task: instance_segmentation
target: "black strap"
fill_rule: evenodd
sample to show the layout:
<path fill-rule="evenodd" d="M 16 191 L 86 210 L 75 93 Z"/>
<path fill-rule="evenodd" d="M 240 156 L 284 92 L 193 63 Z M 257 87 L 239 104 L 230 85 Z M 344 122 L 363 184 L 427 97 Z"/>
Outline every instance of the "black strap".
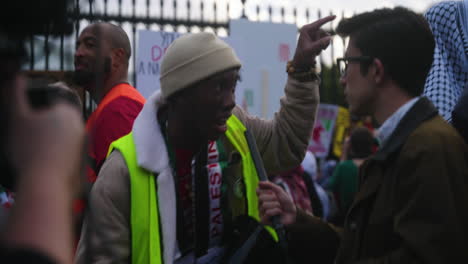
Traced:
<path fill-rule="evenodd" d="M 208 181 L 208 175 L 206 166 L 207 162 L 207 147 L 202 147 L 202 150 L 198 154 L 195 163 L 195 176 L 194 174 L 195 192 L 194 206 L 195 212 L 195 255 L 198 259 L 198 257 L 206 255 L 208 249 L 209 243 L 209 228 L 210 224 L 209 217 L 209 206 L 210 202 L 209 198 Z"/>
<path fill-rule="evenodd" d="M 268 181 L 268 177 L 265 170 L 262 158 L 259 151 L 257 146 L 256 141 L 252 133 L 248 130 L 245 130 L 245 136 L 250 152 L 260 181 Z M 285 230 L 283 225 L 281 223 L 278 215 L 271 217 L 271 221 L 276 232 L 278 236 L 278 242 L 282 251 L 283 251 L 285 258 L 286 256 L 287 263 L 290 263 L 287 257 L 288 256 L 287 249 L 287 244 Z M 239 251 L 250 250 L 247 246 L 239 248 Z M 255 232 L 250 236 L 255 236 L 256 234 Z M 245 254 L 240 254 L 241 257 Z"/>
<path fill-rule="evenodd" d="M 193 238 L 189 236 L 188 232 L 185 228 L 184 211 L 181 204 L 180 197 L 180 192 L 179 179 L 177 174 L 176 165 L 176 158 L 174 150 L 171 145 L 167 134 L 167 115 L 160 115 L 158 118 L 159 126 L 160 124 L 162 134 L 166 144 L 166 148 L 167 148 L 175 184 L 176 198 L 176 235 L 178 243 L 179 249 L 182 255 L 184 255 L 193 249 Z"/>

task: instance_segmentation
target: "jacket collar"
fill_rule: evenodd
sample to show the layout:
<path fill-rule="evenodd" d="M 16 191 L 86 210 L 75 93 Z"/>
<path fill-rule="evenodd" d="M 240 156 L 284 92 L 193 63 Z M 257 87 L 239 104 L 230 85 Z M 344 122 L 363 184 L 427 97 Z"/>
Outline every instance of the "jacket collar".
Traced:
<path fill-rule="evenodd" d="M 170 167 L 168 152 L 164 138 L 157 118 L 158 110 L 166 103 L 163 99 L 160 91 L 153 94 L 144 105 L 142 110 L 135 120 L 132 131 L 133 131 L 137 157 L 137 162 L 139 166 L 147 170 L 158 174 L 164 170 Z"/>
<path fill-rule="evenodd" d="M 404 143 L 409 136 L 420 124 L 429 119 L 437 115 L 437 110 L 431 102 L 425 97 L 421 97 L 413 106 L 401 120 L 395 129 L 381 149 L 370 159 L 381 161 L 383 161 L 387 159 L 389 155 L 397 151 Z"/>

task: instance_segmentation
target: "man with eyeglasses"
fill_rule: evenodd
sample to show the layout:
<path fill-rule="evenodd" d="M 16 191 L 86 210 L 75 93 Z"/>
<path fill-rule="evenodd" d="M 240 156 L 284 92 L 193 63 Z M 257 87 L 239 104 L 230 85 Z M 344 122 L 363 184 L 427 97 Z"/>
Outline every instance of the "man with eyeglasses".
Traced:
<path fill-rule="evenodd" d="M 345 57 L 337 60 L 341 65 L 342 75 L 340 80 L 344 87 L 350 111 L 353 115 L 372 115 L 381 126 L 379 130 L 380 150 L 361 165 L 359 176 L 360 183 L 358 193 L 348 212 L 343 229 L 332 226 L 297 209 L 281 189 L 268 183 L 260 183 L 258 191 L 261 216 L 264 223 L 273 215 L 280 214 L 283 223 L 289 231 L 290 241 L 298 241 L 289 245 L 299 254 L 314 252 L 314 257 L 319 257 L 330 248 L 337 250 L 334 263 L 453 263 L 468 259 L 468 230 L 465 225 L 468 221 L 468 149 L 463 140 L 453 128 L 443 120 L 431 102 L 426 98 L 421 96 L 427 75 L 432 63 L 434 51 L 434 39 L 428 24 L 422 16 L 402 7 L 380 9 L 358 15 L 340 22 L 336 31 L 342 36 L 350 37 Z"/>

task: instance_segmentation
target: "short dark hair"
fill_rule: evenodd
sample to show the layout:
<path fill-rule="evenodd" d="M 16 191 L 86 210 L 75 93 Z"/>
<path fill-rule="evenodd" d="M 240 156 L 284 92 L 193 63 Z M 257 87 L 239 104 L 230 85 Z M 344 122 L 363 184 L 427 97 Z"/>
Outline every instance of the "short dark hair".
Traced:
<path fill-rule="evenodd" d="M 108 22 L 97 22 L 90 25 L 100 31 L 99 33 L 106 37 L 108 41 L 112 48 L 121 48 L 124 50 L 127 62 L 128 63 L 130 59 L 132 50 L 131 51 L 131 46 L 129 38 L 127 34 L 122 27 Z"/>
<path fill-rule="evenodd" d="M 339 24 L 336 31 L 340 36 L 344 37 L 351 36 L 353 39 L 353 43 L 362 53 L 362 55 L 378 58 L 384 66 L 386 72 L 398 85 L 412 97 L 418 96 L 422 94 L 426 78 L 432 64 L 435 45 L 435 41 L 428 23 L 423 16 L 403 7 L 397 7 L 392 9 L 388 8 L 378 9 L 370 12 L 366 12 L 347 19 L 343 19 Z M 360 68 L 365 74 L 367 69 Z"/>
<path fill-rule="evenodd" d="M 63 82 L 49 83 L 44 79 L 35 79 L 37 80 L 32 80 L 27 90 L 28 96 L 32 107 L 36 109 L 46 108 L 51 106 L 59 102 L 64 102 L 69 104 L 76 108 L 76 110 L 81 111 L 82 105 L 80 98 L 77 92 L 73 89 L 69 87 Z"/>
<path fill-rule="evenodd" d="M 358 158 L 360 159 L 369 157 L 373 151 L 374 142 L 374 138 L 372 134 L 368 128 L 364 127 L 357 127 L 351 132 L 350 141 L 349 157 L 352 159 L 354 158 Z"/>

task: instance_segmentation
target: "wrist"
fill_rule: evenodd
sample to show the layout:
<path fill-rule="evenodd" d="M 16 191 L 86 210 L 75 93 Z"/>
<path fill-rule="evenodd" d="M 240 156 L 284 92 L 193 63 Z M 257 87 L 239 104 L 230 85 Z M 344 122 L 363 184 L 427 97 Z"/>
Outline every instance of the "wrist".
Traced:
<path fill-rule="evenodd" d="M 296 66 L 293 61 L 289 61 L 286 67 L 286 71 L 290 77 L 295 79 L 301 82 L 306 82 L 318 80 L 318 76 L 316 70 L 314 66 Z"/>
<path fill-rule="evenodd" d="M 315 57 L 306 59 L 305 60 L 306 56 L 302 55 L 295 54 L 292 60 L 288 62 L 292 65 L 290 66 L 292 66 L 298 69 L 306 69 L 315 68 L 316 66 L 316 61 Z"/>

